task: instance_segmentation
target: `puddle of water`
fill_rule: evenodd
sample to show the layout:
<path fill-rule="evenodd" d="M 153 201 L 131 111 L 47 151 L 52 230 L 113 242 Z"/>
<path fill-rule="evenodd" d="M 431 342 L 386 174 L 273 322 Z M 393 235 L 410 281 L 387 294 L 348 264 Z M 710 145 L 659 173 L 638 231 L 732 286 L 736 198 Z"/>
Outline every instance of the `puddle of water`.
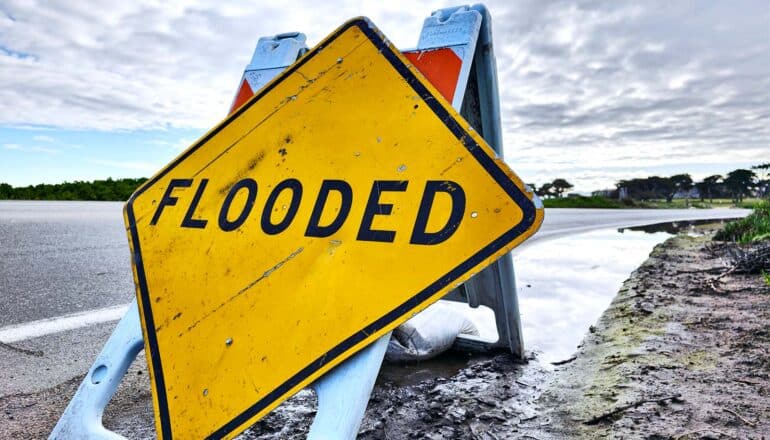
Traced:
<path fill-rule="evenodd" d="M 525 349 L 537 352 L 541 362 L 548 363 L 569 358 L 590 327 L 609 305 L 624 281 L 648 256 L 654 246 L 672 235 L 666 232 L 646 232 L 626 229 L 621 234 L 616 231 L 597 231 L 543 243 L 527 249 L 514 258 Z"/>
<path fill-rule="evenodd" d="M 539 360 L 544 364 L 569 358 L 583 338 L 588 329 L 608 306 L 626 279 L 648 256 L 654 246 L 677 232 L 689 226 L 690 222 L 678 225 L 666 224 L 651 227 L 616 230 L 602 230 L 538 243 L 521 251 L 514 258 L 525 350 L 537 353 Z M 448 303 L 464 312 L 474 323 L 483 338 L 489 340 L 497 340 L 494 315 L 491 309 L 484 307 L 472 309 L 461 303 Z"/>
<path fill-rule="evenodd" d="M 406 363 L 398 363 L 394 364 L 386 362 L 383 363 L 377 379 L 377 383 L 389 382 L 404 386 L 414 385 L 428 379 L 439 377 L 450 377 L 456 374 L 462 369 L 468 366 L 470 359 L 474 357 L 472 353 L 462 353 L 450 350 L 432 359 L 423 361 Z"/>
<path fill-rule="evenodd" d="M 514 255 L 514 261 L 525 351 L 537 353 L 538 361 L 548 369 L 554 368 L 549 363 L 567 359 L 573 354 L 589 329 L 607 308 L 630 273 L 646 260 L 655 245 L 678 233 L 700 234 L 694 226 L 719 222 L 714 220 L 663 223 L 639 227 L 601 230 L 539 242 Z M 467 365 L 473 354 L 450 352 L 431 360 L 408 364 L 384 364 L 380 379 L 408 385 L 430 377 L 450 377 Z M 493 341 L 498 339 L 493 310 L 483 306 L 473 309 L 462 303 L 443 301 L 446 305 L 460 311 L 476 325 L 482 338 Z"/>
<path fill-rule="evenodd" d="M 588 330 L 606 309 L 626 279 L 648 256 L 654 246 L 676 233 L 690 229 L 695 222 L 679 222 L 635 228 L 596 231 L 538 243 L 525 249 L 514 256 L 519 302 L 525 351 L 537 353 L 538 360 L 547 368 L 551 368 L 550 362 L 567 359 L 572 355 Z M 383 364 L 379 379 L 405 385 L 413 384 L 432 377 L 450 377 L 466 366 L 473 355 L 451 351 L 431 360 L 407 364 Z M 473 309 L 462 303 L 443 301 L 447 306 L 455 308 L 474 322 L 482 338 L 492 341 L 498 339 L 493 310 L 483 306 Z"/>
<path fill-rule="evenodd" d="M 696 220 L 694 221 L 685 221 L 661 223 L 643 226 L 619 229 L 618 232 L 623 233 L 627 231 L 639 231 L 649 233 L 664 232 L 673 235 L 680 233 L 685 233 L 689 235 L 701 235 L 704 233 L 698 231 L 695 227 L 700 225 L 711 224 L 721 224 L 723 225 L 730 220 Z"/>

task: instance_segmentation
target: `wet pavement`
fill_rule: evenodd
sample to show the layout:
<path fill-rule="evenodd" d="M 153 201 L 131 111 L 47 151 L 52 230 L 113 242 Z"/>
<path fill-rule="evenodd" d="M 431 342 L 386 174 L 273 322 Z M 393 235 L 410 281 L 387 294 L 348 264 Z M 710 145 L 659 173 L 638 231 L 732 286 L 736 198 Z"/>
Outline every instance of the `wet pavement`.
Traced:
<path fill-rule="evenodd" d="M 123 225 L 121 203 L 107 202 L 30 202 L 0 201 L 0 327 L 86 310 L 128 303 L 134 294 L 127 237 Z"/>
<path fill-rule="evenodd" d="M 515 260 L 526 349 L 537 353 L 546 368 L 552 360 L 563 359 L 572 353 L 585 332 L 609 303 L 623 280 L 646 256 L 654 245 L 669 235 L 664 232 L 618 231 L 609 227 L 654 223 L 654 219 L 711 218 L 745 215 L 745 211 L 548 210 L 542 231 L 515 253 Z M 120 203 L 90 202 L 0 202 L 0 331 L 10 325 L 77 312 L 125 304 L 133 298 L 133 285 Z M 57 399 L 46 399 L 39 410 L 48 413 L 39 432 L 49 431 L 79 380 L 71 380 L 85 373 L 115 324 L 109 322 L 13 343 L 21 352 L 0 345 L 0 398 L 19 393 L 59 392 Z M 131 369 L 132 379 L 121 385 L 107 417 L 128 434 L 151 433 L 151 404 L 142 357 Z M 405 366 L 386 366 L 380 377 L 380 386 L 403 386 L 451 376 L 468 364 L 468 356 L 460 354 L 449 354 L 436 360 Z M 469 312 L 483 333 L 495 338 L 490 310 L 477 309 Z"/>
<path fill-rule="evenodd" d="M 122 216 L 122 202 L 0 201 L 0 327 L 78 312 L 129 303 L 133 297 L 134 289 L 130 264 L 130 256 Z M 663 222 L 683 219 L 736 217 L 746 215 L 749 210 L 614 210 L 548 209 L 540 231 L 518 249 L 526 249 L 535 244 L 546 240 L 593 230 Z"/>

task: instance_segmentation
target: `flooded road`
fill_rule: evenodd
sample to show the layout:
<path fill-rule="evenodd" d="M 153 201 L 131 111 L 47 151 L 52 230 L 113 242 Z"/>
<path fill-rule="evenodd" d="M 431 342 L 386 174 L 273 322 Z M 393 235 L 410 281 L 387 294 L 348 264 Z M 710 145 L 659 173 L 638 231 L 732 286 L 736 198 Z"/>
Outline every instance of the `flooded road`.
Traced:
<path fill-rule="evenodd" d="M 541 243 L 527 249 L 515 257 L 520 308 L 525 348 L 537 353 L 540 360 L 545 364 L 566 359 L 570 357 L 590 327 L 608 306 L 629 274 L 645 261 L 654 247 L 672 235 L 665 232 L 649 233 L 631 230 L 601 230 Z"/>
<path fill-rule="evenodd" d="M 135 294 L 131 272 L 129 249 L 122 216 L 122 202 L 0 201 L 0 327 L 68 314 L 129 303 Z M 616 210 L 548 209 L 541 230 L 516 251 L 520 253 L 543 241 L 604 228 L 614 228 L 691 219 L 740 217 L 747 214 L 749 210 Z M 523 276 L 523 269 L 516 269 Z"/>
<path fill-rule="evenodd" d="M 552 240 L 545 240 L 516 254 L 514 260 L 516 271 L 518 296 L 525 350 L 535 355 L 546 368 L 551 368 L 551 363 L 569 358 L 585 334 L 611 302 L 624 280 L 644 261 L 655 246 L 679 231 L 689 229 L 690 222 L 662 224 L 647 228 L 648 233 L 640 229 L 605 229 Z M 396 382 L 410 384 L 428 377 L 449 377 L 468 364 L 469 358 L 458 353 L 452 353 L 435 360 L 385 368 L 384 373 L 387 378 Z M 492 341 L 497 339 L 494 314 L 491 309 L 483 306 L 473 309 L 463 304 L 444 301 L 446 305 L 470 317 L 484 339 Z"/>
<path fill-rule="evenodd" d="M 12 328 L 39 326 L 40 320 L 55 321 L 64 315 L 80 312 L 96 319 L 96 324 L 85 324 L 32 337 L 15 339 L 13 344 L 40 355 L 34 356 L 0 347 L 0 388 L 3 392 L 0 398 L 18 393 L 44 393 L 61 384 L 75 387 L 80 380 L 71 381 L 87 371 L 120 315 L 104 310 L 127 304 L 134 296 L 127 241 L 122 220 L 122 204 L 105 202 L 0 202 L 0 336 Z M 539 233 L 516 251 L 515 261 L 525 349 L 536 353 L 542 364 L 569 357 L 589 327 L 609 303 L 624 279 L 642 262 L 653 247 L 669 235 L 663 232 L 617 231 L 618 227 L 692 218 L 723 218 L 745 216 L 745 210 L 547 210 L 545 223 Z M 432 377 L 449 377 L 468 364 L 468 354 L 449 353 L 435 360 L 409 365 L 385 365 L 380 376 L 381 382 L 416 383 Z M 146 378 L 143 355 L 132 368 L 133 374 L 116 397 L 114 406 L 136 412 L 135 423 L 126 425 L 127 434 L 149 429 L 152 419 L 148 385 L 136 378 Z M 454 304 L 465 308 L 483 335 L 495 339 L 492 311 Z M 58 418 L 73 389 L 48 402 L 52 396 L 44 397 L 45 403 L 34 408 Z M 53 427 L 53 419 L 41 426 L 43 433 Z M 125 421 L 126 415 L 121 412 L 114 417 Z"/>

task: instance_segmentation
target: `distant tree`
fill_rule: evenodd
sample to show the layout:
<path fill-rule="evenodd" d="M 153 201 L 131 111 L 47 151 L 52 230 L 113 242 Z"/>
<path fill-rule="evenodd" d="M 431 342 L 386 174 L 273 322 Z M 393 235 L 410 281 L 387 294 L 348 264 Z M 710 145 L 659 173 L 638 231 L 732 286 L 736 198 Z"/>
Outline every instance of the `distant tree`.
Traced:
<path fill-rule="evenodd" d="M 552 183 L 545 183 L 536 190 L 536 194 L 541 197 L 546 198 L 554 197 L 555 193 Z"/>
<path fill-rule="evenodd" d="M 753 170 L 757 170 L 761 171 L 762 175 L 762 179 L 758 182 L 760 189 L 762 197 L 770 198 L 770 162 L 762 164 L 751 167 Z"/>
<path fill-rule="evenodd" d="M 751 194 L 751 192 L 756 182 L 756 175 L 753 171 L 744 169 L 736 169 L 738 170 L 731 171 L 724 180 L 725 185 L 730 192 L 734 202 L 742 202 L 744 197 Z"/>
<path fill-rule="evenodd" d="M 13 188 L 10 184 L 4 183 L 0 183 L 0 199 L 8 199 L 12 198 Z"/>
<path fill-rule="evenodd" d="M 766 163 L 758 165 L 752 166 L 752 169 L 759 170 L 761 170 L 766 173 L 770 172 L 770 162 L 768 163 Z"/>
<path fill-rule="evenodd" d="M 669 181 L 673 184 L 673 192 L 671 196 L 672 200 L 674 195 L 678 192 L 684 193 L 685 197 L 685 206 L 689 206 L 689 194 L 693 187 L 693 180 L 689 174 L 680 174 L 669 177 Z"/>
<path fill-rule="evenodd" d="M 558 198 L 561 198 L 564 192 L 574 187 L 573 185 L 566 180 L 561 178 L 556 178 L 558 179 L 554 179 L 551 185 Z"/>
<path fill-rule="evenodd" d="M 670 178 L 655 176 L 653 176 L 647 179 L 649 179 L 654 189 L 655 198 L 665 198 L 667 202 L 671 202 L 673 198 L 674 190 L 674 184 Z"/>
<path fill-rule="evenodd" d="M 136 179 L 127 178 L 115 180 L 111 179 L 88 182 L 79 181 L 56 184 L 41 184 L 15 188 L 5 183 L 0 183 L 0 199 L 35 200 L 89 200 L 126 201 L 130 196 L 146 179 L 142 178 Z"/>
<path fill-rule="evenodd" d="M 672 183 L 669 178 L 655 176 L 651 176 L 646 178 L 638 178 L 627 180 L 622 180 L 616 184 L 617 188 L 625 188 L 629 198 L 640 200 L 661 199 L 665 199 L 670 202 L 674 192 Z"/>
<path fill-rule="evenodd" d="M 700 182 L 696 183 L 700 196 L 700 200 L 704 201 L 707 196 L 712 204 L 713 202 L 713 193 L 716 186 L 723 177 L 720 175 L 712 175 L 705 178 Z"/>

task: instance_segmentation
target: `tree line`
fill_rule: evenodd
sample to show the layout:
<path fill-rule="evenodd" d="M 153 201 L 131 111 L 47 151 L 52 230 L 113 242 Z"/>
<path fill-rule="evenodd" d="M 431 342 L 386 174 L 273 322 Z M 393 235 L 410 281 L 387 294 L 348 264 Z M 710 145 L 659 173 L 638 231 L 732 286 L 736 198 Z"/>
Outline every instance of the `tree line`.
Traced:
<path fill-rule="evenodd" d="M 693 180 L 689 174 L 679 174 L 668 177 L 653 176 L 618 181 L 614 190 L 593 192 L 597 195 L 618 199 L 628 198 L 641 201 L 665 199 L 670 202 L 678 193 L 681 197 L 688 198 L 694 194 L 692 189 L 697 189 L 697 194 L 701 201 L 717 198 L 730 198 L 738 203 L 751 196 L 770 197 L 770 162 L 754 166 L 750 169 L 737 169 L 724 175 L 711 175 L 697 182 Z M 0 200 L 76 200 L 99 201 L 125 201 L 147 178 L 132 178 L 102 180 L 65 182 L 60 184 L 41 184 L 22 187 L 14 187 L 6 183 L 0 183 Z M 541 185 L 529 184 L 538 196 L 545 198 L 561 198 L 574 186 L 562 177 Z"/>
<path fill-rule="evenodd" d="M 736 202 L 742 202 L 744 198 L 753 196 L 760 197 L 770 197 L 770 162 L 754 166 L 749 169 L 736 169 L 724 175 L 714 175 L 708 176 L 699 181 L 694 181 L 689 173 L 677 174 L 669 177 L 653 176 L 623 180 L 618 181 L 613 190 L 594 191 L 593 195 L 617 199 L 623 199 L 627 198 L 644 201 L 663 199 L 670 203 L 677 196 L 688 199 L 696 195 L 702 201 L 718 198 L 729 198 Z M 559 178 L 539 186 L 535 184 L 528 184 L 538 196 L 545 198 L 561 198 L 573 185 L 563 178 Z"/>
<path fill-rule="evenodd" d="M 548 198 L 562 198 L 565 192 L 574 187 L 574 186 L 565 179 L 561 178 L 557 178 L 540 186 L 536 184 L 527 184 L 539 197 Z"/>
<path fill-rule="evenodd" d="M 6 183 L 0 183 L 0 199 L 5 200 L 73 200 L 96 201 L 126 201 L 135 190 L 148 179 L 144 178 L 133 178 L 113 179 L 109 178 L 105 180 L 65 182 L 58 184 L 41 184 L 22 187 L 14 187 Z"/>
<path fill-rule="evenodd" d="M 641 178 L 622 180 L 616 184 L 616 190 L 620 199 L 620 192 L 624 192 L 626 197 L 638 200 L 664 199 L 669 202 L 676 196 L 688 199 L 696 195 L 702 201 L 708 199 L 712 202 L 714 198 L 728 198 L 736 202 L 742 202 L 745 197 L 767 197 L 770 193 L 770 181 L 767 177 L 767 172 L 770 168 L 770 163 L 755 166 L 750 169 L 736 169 L 724 175 L 710 175 L 697 182 L 693 180 L 689 174 L 679 174 L 668 177 L 651 176 L 646 178 Z M 754 170 L 761 171 L 759 176 Z"/>

